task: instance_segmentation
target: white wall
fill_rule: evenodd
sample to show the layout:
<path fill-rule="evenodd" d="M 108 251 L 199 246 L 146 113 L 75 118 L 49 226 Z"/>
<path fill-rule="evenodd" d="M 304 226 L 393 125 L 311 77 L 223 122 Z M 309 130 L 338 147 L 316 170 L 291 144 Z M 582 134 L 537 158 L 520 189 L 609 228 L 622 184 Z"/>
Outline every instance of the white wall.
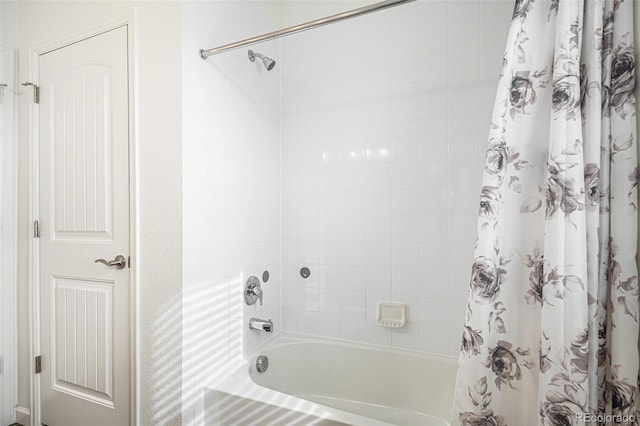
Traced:
<path fill-rule="evenodd" d="M 379 0 L 350 0 L 330 1 L 308 0 L 280 0 L 281 8 L 281 16 L 280 16 L 282 27 L 288 27 L 300 24 L 306 22 L 344 12 L 376 3 Z"/>
<path fill-rule="evenodd" d="M 0 235 L 0 423 L 9 424 L 15 421 L 15 406 L 17 402 L 17 322 L 16 243 L 16 232 L 17 210 L 16 205 L 17 159 L 17 135 L 16 131 L 17 113 L 16 81 L 17 77 L 17 25 L 18 17 L 17 3 L 0 2 L 0 83 L 8 86 L 0 90 L 0 224 L 2 228 Z"/>
<path fill-rule="evenodd" d="M 304 333 L 453 355 L 458 355 L 474 243 L 480 180 L 496 84 L 513 4 L 507 1 L 420 1 L 282 39 L 283 259 L 283 328 Z M 393 331 L 376 325 L 376 303 L 381 300 L 392 300 L 409 305 L 407 327 Z M 312 276 L 305 280 L 297 274 L 302 265 L 310 267 Z"/>
<path fill-rule="evenodd" d="M 197 51 L 277 29 L 279 25 L 279 8 L 277 2 L 247 2 L 217 1 L 183 4 L 184 146 L 184 280 L 183 410 L 186 424 L 202 422 L 202 386 L 222 378 L 260 344 L 273 335 L 248 330 L 249 317 L 272 319 L 277 332 L 280 328 L 280 84 L 281 63 L 278 42 L 265 42 L 251 48 L 277 60 L 275 68 L 268 73 L 260 61 L 250 62 L 245 48 L 209 58 L 206 62 L 199 58 Z M 266 269 L 270 274 L 269 282 L 263 284 L 264 305 L 245 306 L 242 294 L 245 280 L 252 274 L 260 278 Z"/>
<path fill-rule="evenodd" d="M 139 227 L 139 258 L 132 252 L 132 258 L 138 268 L 139 284 L 138 314 L 139 318 L 139 387 L 137 391 L 141 424 L 180 424 L 181 364 L 181 283 L 182 279 L 181 142 L 181 11 L 179 3 L 147 1 L 136 3 L 114 2 L 47 2 L 20 2 L 20 81 L 28 81 L 28 50 L 32 45 L 101 20 L 115 13 L 138 6 L 137 30 L 139 157 L 138 161 Z M 19 192 L 19 300 L 20 406 L 29 407 L 29 358 L 28 247 L 31 225 L 28 221 L 28 108 L 30 91 L 24 90 L 21 97 L 20 113 Z"/>

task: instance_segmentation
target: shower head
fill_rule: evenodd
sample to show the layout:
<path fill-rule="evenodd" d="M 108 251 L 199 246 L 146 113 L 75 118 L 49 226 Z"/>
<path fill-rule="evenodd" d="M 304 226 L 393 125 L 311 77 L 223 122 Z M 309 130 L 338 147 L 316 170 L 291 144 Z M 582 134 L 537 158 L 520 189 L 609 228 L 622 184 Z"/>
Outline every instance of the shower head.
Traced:
<path fill-rule="evenodd" d="M 260 58 L 262 61 L 266 69 L 269 71 L 273 69 L 276 63 L 275 60 L 274 60 L 259 53 L 249 50 L 248 53 L 248 57 L 251 62 L 255 62 L 255 58 Z"/>

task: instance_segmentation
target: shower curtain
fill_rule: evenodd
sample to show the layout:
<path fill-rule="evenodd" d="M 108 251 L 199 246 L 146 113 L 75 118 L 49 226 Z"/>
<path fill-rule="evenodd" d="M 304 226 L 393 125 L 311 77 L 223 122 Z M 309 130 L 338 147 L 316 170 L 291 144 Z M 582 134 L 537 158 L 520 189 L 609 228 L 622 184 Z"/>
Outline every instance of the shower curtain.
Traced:
<path fill-rule="evenodd" d="M 636 259 L 637 235 L 638 183 L 632 0 L 517 0 L 513 14 L 493 114 L 481 193 L 477 240 L 464 326 L 455 399 L 454 424 L 512 426 L 602 424 L 608 421 L 637 425 L 640 416 L 636 408 L 638 392 L 638 277 Z"/>

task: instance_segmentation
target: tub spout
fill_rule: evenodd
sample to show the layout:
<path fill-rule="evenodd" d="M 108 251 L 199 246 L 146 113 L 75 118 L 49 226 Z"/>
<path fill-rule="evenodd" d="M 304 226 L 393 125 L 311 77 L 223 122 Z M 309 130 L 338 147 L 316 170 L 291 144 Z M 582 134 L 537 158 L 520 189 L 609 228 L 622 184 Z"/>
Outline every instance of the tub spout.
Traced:
<path fill-rule="evenodd" d="M 270 319 L 268 320 L 263 320 L 255 317 L 250 319 L 249 324 L 249 328 L 253 330 L 257 330 L 266 332 L 267 333 L 272 333 L 273 331 L 273 323 Z"/>

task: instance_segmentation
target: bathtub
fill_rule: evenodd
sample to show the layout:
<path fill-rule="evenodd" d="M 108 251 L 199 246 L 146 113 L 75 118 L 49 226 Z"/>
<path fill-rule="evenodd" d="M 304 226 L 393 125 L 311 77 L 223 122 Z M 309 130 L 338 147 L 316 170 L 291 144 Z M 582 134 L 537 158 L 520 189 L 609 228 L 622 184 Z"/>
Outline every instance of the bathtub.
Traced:
<path fill-rule="evenodd" d="M 300 336 L 288 333 L 279 333 L 268 346 L 262 348 L 241 368 L 226 380 L 226 384 L 208 390 L 205 399 L 208 415 L 206 424 L 217 425 L 294 425 L 406 425 L 448 425 L 452 412 L 454 387 L 457 364 L 456 358 L 376 346 Z M 257 372 L 255 362 L 258 355 L 266 355 L 269 361 L 268 369 L 262 373 Z"/>

